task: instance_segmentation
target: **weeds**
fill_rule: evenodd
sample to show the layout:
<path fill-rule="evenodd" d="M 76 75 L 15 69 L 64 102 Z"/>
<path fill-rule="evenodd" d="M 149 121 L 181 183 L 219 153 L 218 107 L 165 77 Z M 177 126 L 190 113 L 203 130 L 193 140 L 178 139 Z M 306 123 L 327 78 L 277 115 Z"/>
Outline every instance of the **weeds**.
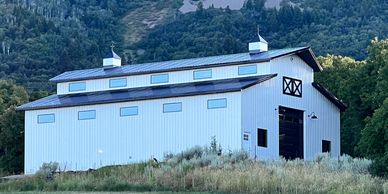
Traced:
<path fill-rule="evenodd" d="M 188 191 L 211 192 L 240 193 L 384 193 L 388 193 L 388 182 L 383 179 L 372 177 L 368 171 L 372 161 L 342 155 L 339 159 L 333 159 L 327 154 L 318 155 L 313 161 L 296 160 L 288 161 L 282 159 L 274 161 L 256 161 L 249 159 L 247 154 L 242 151 L 229 152 L 225 154 L 220 153 L 220 148 L 214 141 L 211 147 L 195 147 L 178 154 L 165 154 L 165 160 L 158 162 L 152 161 L 128 165 L 104 167 L 95 171 L 53 174 L 56 164 L 45 164 L 35 177 L 25 180 L 0 183 L 0 191 Z"/>

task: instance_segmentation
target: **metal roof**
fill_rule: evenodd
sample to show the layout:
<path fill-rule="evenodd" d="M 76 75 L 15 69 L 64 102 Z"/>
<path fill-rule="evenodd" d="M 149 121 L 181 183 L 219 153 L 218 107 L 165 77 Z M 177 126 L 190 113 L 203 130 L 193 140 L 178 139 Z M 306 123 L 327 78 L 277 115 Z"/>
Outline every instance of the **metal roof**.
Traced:
<path fill-rule="evenodd" d="M 98 68 L 92 69 L 71 71 L 65 72 L 49 80 L 56 83 L 60 82 L 77 81 L 83 80 L 103 78 L 123 76 L 130 75 L 134 75 L 172 71 L 184 70 L 211 67 L 232 65 L 249 63 L 270 61 L 272 59 L 290 54 L 296 54 L 302 58 L 307 64 L 313 68 L 317 72 L 322 70 L 313 53 L 309 47 L 300 47 L 298 48 L 294 48 L 271 50 L 265 52 L 254 54 L 245 53 L 216 56 L 209 57 L 178 60 L 130 65 L 106 69 L 102 68 Z"/>
<path fill-rule="evenodd" d="M 321 84 L 314 82 L 312 84 L 314 88 L 315 88 L 330 101 L 339 108 L 341 112 L 345 111 L 347 109 L 347 105 L 344 103 L 328 90 L 321 85 Z"/>
<path fill-rule="evenodd" d="M 166 85 L 150 87 L 132 88 L 128 89 L 104 91 L 74 94 L 58 95 L 52 95 L 17 107 L 17 110 L 33 110 L 66 107 L 89 105 L 133 101 L 165 98 L 200 95 L 209 94 L 231 92 L 240 91 L 243 89 L 270 79 L 276 76 L 276 74 L 270 74 L 264 75 L 250 77 L 207 81 L 177 84 Z"/>

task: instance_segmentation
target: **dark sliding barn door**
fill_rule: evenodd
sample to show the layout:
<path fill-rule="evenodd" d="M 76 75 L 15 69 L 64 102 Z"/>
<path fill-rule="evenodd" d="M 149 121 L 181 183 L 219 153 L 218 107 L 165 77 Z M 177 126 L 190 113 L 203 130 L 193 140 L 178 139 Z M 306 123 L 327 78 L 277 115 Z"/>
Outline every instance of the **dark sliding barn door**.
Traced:
<path fill-rule="evenodd" d="M 303 159 L 303 111 L 298 110 L 284 107 L 279 107 L 279 154 L 285 158 L 290 160 L 298 158 Z"/>

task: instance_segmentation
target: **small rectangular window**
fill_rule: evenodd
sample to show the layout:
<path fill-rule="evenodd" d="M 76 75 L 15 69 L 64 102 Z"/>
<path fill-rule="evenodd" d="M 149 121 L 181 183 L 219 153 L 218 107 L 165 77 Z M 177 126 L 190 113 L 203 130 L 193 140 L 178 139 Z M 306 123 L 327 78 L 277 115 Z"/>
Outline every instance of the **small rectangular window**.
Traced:
<path fill-rule="evenodd" d="M 205 79 L 212 78 L 212 70 L 210 69 L 206 70 L 202 70 L 194 71 L 193 74 L 193 79 L 196 80 Z"/>
<path fill-rule="evenodd" d="M 111 88 L 126 87 L 127 85 L 127 78 L 119 78 L 115 79 L 110 79 L 109 82 L 109 87 Z"/>
<path fill-rule="evenodd" d="M 130 107 L 124 107 L 120 108 L 120 116 L 133 116 L 138 115 L 138 108 L 137 106 L 134 106 Z"/>
<path fill-rule="evenodd" d="M 327 140 L 322 140 L 322 151 L 323 153 L 327 152 L 330 153 L 331 151 L 331 142 Z"/>
<path fill-rule="evenodd" d="M 166 83 L 170 82 L 169 81 L 169 75 L 167 74 L 161 74 L 157 75 L 151 75 L 151 84 Z"/>
<path fill-rule="evenodd" d="M 257 65 L 247 65 L 245 66 L 239 66 L 238 69 L 238 74 L 241 75 L 245 75 L 256 74 L 257 72 Z"/>
<path fill-rule="evenodd" d="M 214 99 L 208 100 L 207 105 L 208 109 L 226 108 L 227 106 L 227 99 L 225 98 L 221 98 L 223 99 Z"/>
<path fill-rule="evenodd" d="M 81 120 L 86 120 L 95 119 L 96 117 L 96 111 L 94 110 L 90 110 L 86 111 L 79 111 L 78 114 L 78 119 Z"/>
<path fill-rule="evenodd" d="M 55 121 L 55 114 L 41 114 L 43 115 L 38 115 L 38 122 L 39 124 L 50 123 L 54 123 Z"/>
<path fill-rule="evenodd" d="M 175 112 L 181 112 L 182 110 L 182 103 L 180 102 L 176 103 L 169 103 L 163 104 L 163 111 L 164 113 Z"/>
<path fill-rule="evenodd" d="M 78 82 L 76 83 L 69 83 L 69 92 L 81 91 L 85 91 L 86 89 L 86 82 Z"/>
<path fill-rule="evenodd" d="M 258 128 L 257 133 L 258 137 L 257 135 L 258 139 L 258 146 L 263 147 L 267 147 L 267 130 Z"/>

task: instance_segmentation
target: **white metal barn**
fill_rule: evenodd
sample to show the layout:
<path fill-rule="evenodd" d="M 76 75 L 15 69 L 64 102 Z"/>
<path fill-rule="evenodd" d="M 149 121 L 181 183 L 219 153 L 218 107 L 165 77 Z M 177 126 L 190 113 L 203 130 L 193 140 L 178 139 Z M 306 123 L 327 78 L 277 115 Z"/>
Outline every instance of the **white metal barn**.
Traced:
<path fill-rule="evenodd" d="M 44 162 L 58 162 L 63 170 L 85 170 L 113 164 L 124 164 L 149 159 L 153 157 L 160 159 L 167 152 L 176 153 L 197 145 L 208 145 L 213 135 L 224 149 L 236 150 L 241 149 L 248 151 L 251 157 L 259 159 L 277 159 L 281 156 L 288 159 L 301 158 L 309 160 L 320 152 L 330 152 L 333 158 L 340 155 L 340 113 L 347 107 L 314 80 L 314 72 L 320 72 L 321 68 L 310 48 L 306 47 L 274 50 L 268 50 L 266 41 L 260 37 L 260 41 L 249 44 L 249 53 L 234 54 L 219 56 L 121 66 L 121 59 L 112 51 L 108 57 L 103 60 L 103 67 L 99 68 L 66 72 L 54 77 L 50 81 L 57 83 L 57 94 L 22 105 L 17 109 L 25 111 L 25 174 L 35 173 Z"/>

